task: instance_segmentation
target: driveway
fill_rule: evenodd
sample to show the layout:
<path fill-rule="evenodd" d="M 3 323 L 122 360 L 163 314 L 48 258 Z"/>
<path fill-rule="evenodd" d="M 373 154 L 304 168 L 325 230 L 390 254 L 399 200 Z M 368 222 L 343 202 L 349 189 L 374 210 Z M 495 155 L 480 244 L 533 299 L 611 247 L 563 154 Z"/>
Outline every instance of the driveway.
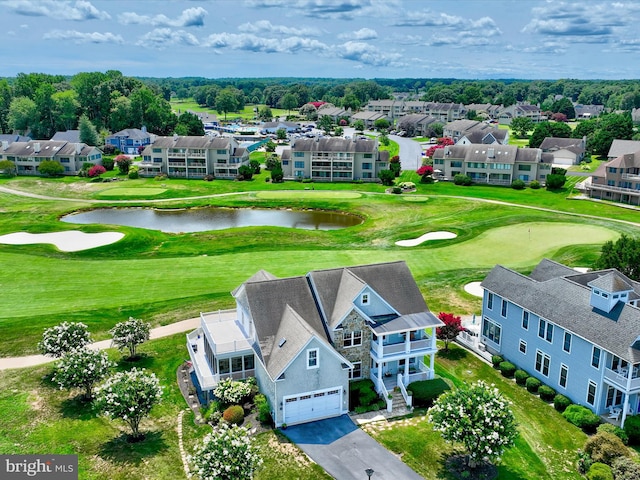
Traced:
<path fill-rule="evenodd" d="M 339 417 L 288 427 L 283 433 L 329 474 L 339 480 L 367 480 L 367 475 L 364 471 L 369 468 L 375 470 L 370 480 L 419 480 L 423 479 L 396 456 L 381 445 L 354 424 L 348 415 L 343 415 Z"/>
<path fill-rule="evenodd" d="M 402 171 L 409 170 L 417 170 L 422 164 L 422 149 L 421 144 L 412 139 L 395 135 L 390 135 L 389 138 L 399 144 L 399 153 Z"/>

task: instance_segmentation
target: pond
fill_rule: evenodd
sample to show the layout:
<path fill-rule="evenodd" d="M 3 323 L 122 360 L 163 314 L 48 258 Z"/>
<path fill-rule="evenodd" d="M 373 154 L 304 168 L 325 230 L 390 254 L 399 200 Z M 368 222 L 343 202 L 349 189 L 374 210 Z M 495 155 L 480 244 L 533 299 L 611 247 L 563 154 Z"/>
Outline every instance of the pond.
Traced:
<path fill-rule="evenodd" d="M 360 224 L 362 220 L 357 216 L 332 212 L 316 211 L 300 211 L 269 209 L 229 208 L 207 207 L 203 208 L 171 210 L 144 208 L 99 209 L 66 215 L 60 219 L 66 223 L 83 224 L 103 224 L 127 226 L 156 230 L 168 233 L 186 233 L 254 226 L 275 226 L 311 230 L 336 230 Z"/>

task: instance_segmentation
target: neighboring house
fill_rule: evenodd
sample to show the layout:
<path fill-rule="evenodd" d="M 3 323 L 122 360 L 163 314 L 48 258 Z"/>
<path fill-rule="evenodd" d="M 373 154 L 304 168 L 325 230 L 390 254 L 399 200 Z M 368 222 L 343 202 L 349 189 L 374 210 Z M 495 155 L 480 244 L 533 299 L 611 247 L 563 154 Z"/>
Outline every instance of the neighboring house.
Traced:
<path fill-rule="evenodd" d="M 388 119 L 385 114 L 379 112 L 369 111 L 362 111 L 364 112 L 359 112 L 353 115 L 351 118 L 352 121 L 361 120 L 365 123 L 365 128 L 369 129 L 373 129 L 376 121 L 380 119 Z"/>
<path fill-rule="evenodd" d="M 557 165 L 563 165 L 567 166 L 580 164 L 584 157 L 586 149 L 586 137 L 579 139 L 551 137 L 546 137 L 543 141 L 539 148 L 544 152 L 552 154 L 554 159 L 553 163 Z"/>
<path fill-rule="evenodd" d="M 487 117 L 491 119 L 495 119 L 499 116 L 499 112 L 503 107 L 500 105 L 495 105 L 488 103 L 483 104 L 471 104 L 465 105 L 465 109 L 469 112 L 470 111 L 475 111 L 477 115 L 483 117 Z"/>
<path fill-rule="evenodd" d="M 607 157 L 610 161 L 623 155 L 633 153 L 640 151 L 640 141 L 634 140 L 628 140 L 614 139 L 608 152 Z"/>
<path fill-rule="evenodd" d="M 543 118 L 539 107 L 535 105 L 525 104 L 515 104 L 501 109 L 498 115 L 498 123 L 503 124 L 510 125 L 512 120 L 515 118 L 523 117 L 530 118 L 535 123 L 540 122 Z"/>
<path fill-rule="evenodd" d="M 276 122 L 265 122 L 261 125 L 260 130 L 262 134 L 275 134 L 279 130 L 284 130 L 288 133 L 300 132 L 300 125 L 294 122 L 280 121 Z"/>
<path fill-rule="evenodd" d="M 640 148 L 634 153 L 627 153 L 600 165 L 591 177 L 591 182 L 585 185 L 590 197 L 600 199 L 640 206 Z"/>
<path fill-rule="evenodd" d="M 187 178 L 203 178 L 208 175 L 224 179 L 234 179 L 238 174 L 238 170 L 241 165 L 249 165 L 249 151 L 238 143 L 233 137 L 221 136 L 181 136 L 175 135 L 171 137 L 158 137 L 152 145 L 146 147 L 142 154 L 139 172 L 140 176 L 156 176 L 160 174 L 165 174 L 170 177 Z"/>
<path fill-rule="evenodd" d="M 493 268 L 481 284 L 484 290 L 481 336 L 488 351 L 498 354 L 563 395 L 599 414 L 605 414 L 616 407 L 622 425 L 629 414 L 634 415 L 639 412 L 640 371 L 640 285 L 614 269 L 581 273 L 544 258 L 528 276 L 499 265 Z"/>
<path fill-rule="evenodd" d="M 336 107 L 330 104 L 326 104 L 317 109 L 318 119 L 326 116 L 330 117 L 334 123 L 338 122 L 341 118 L 350 118 L 352 114 L 351 110 L 345 110 L 340 107 Z"/>
<path fill-rule="evenodd" d="M 144 147 L 152 143 L 151 136 L 147 131 L 145 126 L 140 129 L 135 128 L 122 130 L 118 132 L 106 137 L 105 144 L 112 145 L 124 154 L 131 155 L 139 155 L 140 147 Z"/>
<path fill-rule="evenodd" d="M 467 111 L 463 104 L 457 103 L 424 102 L 423 109 L 419 112 L 430 116 L 436 118 L 438 122 L 443 123 L 452 122 L 452 121 L 465 118 Z"/>
<path fill-rule="evenodd" d="M 434 132 L 433 129 L 435 125 L 439 123 L 437 119 L 428 115 L 422 114 L 408 114 L 398 119 L 397 128 L 406 132 L 409 137 L 421 136 L 422 137 L 431 137 Z"/>
<path fill-rule="evenodd" d="M 400 386 L 406 401 L 411 402 L 405 388 L 410 382 L 434 378 L 434 356 L 437 351 L 435 327 L 443 325 L 429 310 L 406 264 L 398 262 L 312 271 L 303 276 L 278 278 L 265 271 L 259 271 L 232 292 L 237 304 L 236 319 L 232 321 L 217 321 L 215 314 L 203 315 L 201 327 L 187 336 L 187 346 L 201 389 L 211 392 L 219 380 L 226 377 L 239 378 L 255 375 L 261 392 L 267 397 L 276 426 L 296 424 L 345 414 L 349 408 L 349 380 L 369 378 L 373 381 L 377 392 L 385 398 L 394 387 Z"/>
<path fill-rule="evenodd" d="M 291 153 L 282 159 L 282 168 L 285 179 L 300 179 L 309 178 L 315 181 L 348 181 L 361 180 L 371 182 L 378 181 L 378 172 L 388 168 L 389 160 L 389 151 L 379 151 L 377 139 L 359 138 L 348 139 L 337 137 L 323 137 L 321 138 L 304 138 L 296 139 L 290 149 Z"/>
<path fill-rule="evenodd" d="M 592 105 L 574 104 L 574 108 L 576 117 L 576 119 L 590 119 L 599 116 L 604 110 L 604 105 Z"/>
<path fill-rule="evenodd" d="M 59 131 L 55 133 L 51 140 L 60 141 L 65 141 L 73 143 L 80 143 L 80 130 L 68 130 L 66 131 Z"/>
<path fill-rule="evenodd" d="M 63 166 L 65 175 L 76 175 L 83 167 L 86 162 L 95 165 L 101 164 L 102 158 L 102 153 L 98 148 L 81 143 L 73 143 L 65 141 L 38 140 L 25 142 L 14 142 L 10 144 L 3 142 L 0 151 L 0 160 L 8 160 L 15 163 L 17 175 L 40 175 L 37 168 L 42 161 L 49 160 L 58 162 Z"/>
<path fill-rule="evenodd" d="M 17 134 L 0 134 L 0 145 L 3 145 L 6 149 L 6 146 L 14 142 L 28 142 L 32 140 L 30 137 Z"/>
<path fill-rule="evenodd" d="M 403 109 L 404 101 L 400 100 L 370 100 L 365 107 L 366 112 L 374 112 L 382 115 L 383 116 L 378 118 L 385 118 L 390 121 L 401 116 L 405 113 Z"/>
<path fill-rule="evenodd" d="M 460 119 L 444 125 L 443 130 L 443 136 L 452 138 L 456 144 L 491 144 L 495 143 L 502 144 L 508 144 L 508 129 L 500 129 L 493 125 L 485 122 L 465 119 Z"/>
<path fill-rule="evenodd" d="M 540 149 L 526 148 L 519 148 L 513 145 L 497 145 L 472 144 L 470 145 L 454 145 L 435 150 L 433 157 L 433 163 L 434 171 L 438 170 L 438 176 L 444 179 L 452 179 L 458 174 L 468 175 L 475 183 L 484 183 L 496 185 L 510 185 L 515 179 L 520 179 L 527 183 L 536 180 L 544 184 L 547 175 L 551 174 L 553 156 L 543 153 Z"/>

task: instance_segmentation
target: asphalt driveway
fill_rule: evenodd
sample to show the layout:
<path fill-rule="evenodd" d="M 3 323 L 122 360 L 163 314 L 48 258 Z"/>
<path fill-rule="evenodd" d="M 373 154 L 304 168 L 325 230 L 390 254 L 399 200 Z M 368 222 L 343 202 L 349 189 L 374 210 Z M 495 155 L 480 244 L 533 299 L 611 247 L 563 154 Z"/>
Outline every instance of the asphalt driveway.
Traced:
<path fill-rule="evenodd" d="M 371 480 L 419 480 L 424 479 L 407 466 L 397 457 L 356 426 L 346 414 L 339 417 L 289 427 L 282 432 L 328 473 L 338 480 L 367 480 L 366 469 L 370 468 L 374 470 Z"/>

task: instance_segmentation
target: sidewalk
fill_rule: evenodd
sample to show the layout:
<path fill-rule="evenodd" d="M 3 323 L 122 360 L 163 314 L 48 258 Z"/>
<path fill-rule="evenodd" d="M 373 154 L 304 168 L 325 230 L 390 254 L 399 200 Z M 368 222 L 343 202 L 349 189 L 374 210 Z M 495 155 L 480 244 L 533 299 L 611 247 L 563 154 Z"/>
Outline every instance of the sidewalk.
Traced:
<path fill-rule="evenodd" d="M 155 339 L 170 336 L 179 333 L 194 330 L 200 325 L 200 317 L 196 317 L 167 325 L 151 329 L 150 334 L 150 339 Z M 0 371 L 10 369 L 22 368 L 40 365 L 55 361 L 57 359 L 41 355 L 28 355 L 30 356 L 0 358 Z M 101 350 L 111 348 L 111 339 L 90 343 L 89 348 L 95 350 Z"/>

